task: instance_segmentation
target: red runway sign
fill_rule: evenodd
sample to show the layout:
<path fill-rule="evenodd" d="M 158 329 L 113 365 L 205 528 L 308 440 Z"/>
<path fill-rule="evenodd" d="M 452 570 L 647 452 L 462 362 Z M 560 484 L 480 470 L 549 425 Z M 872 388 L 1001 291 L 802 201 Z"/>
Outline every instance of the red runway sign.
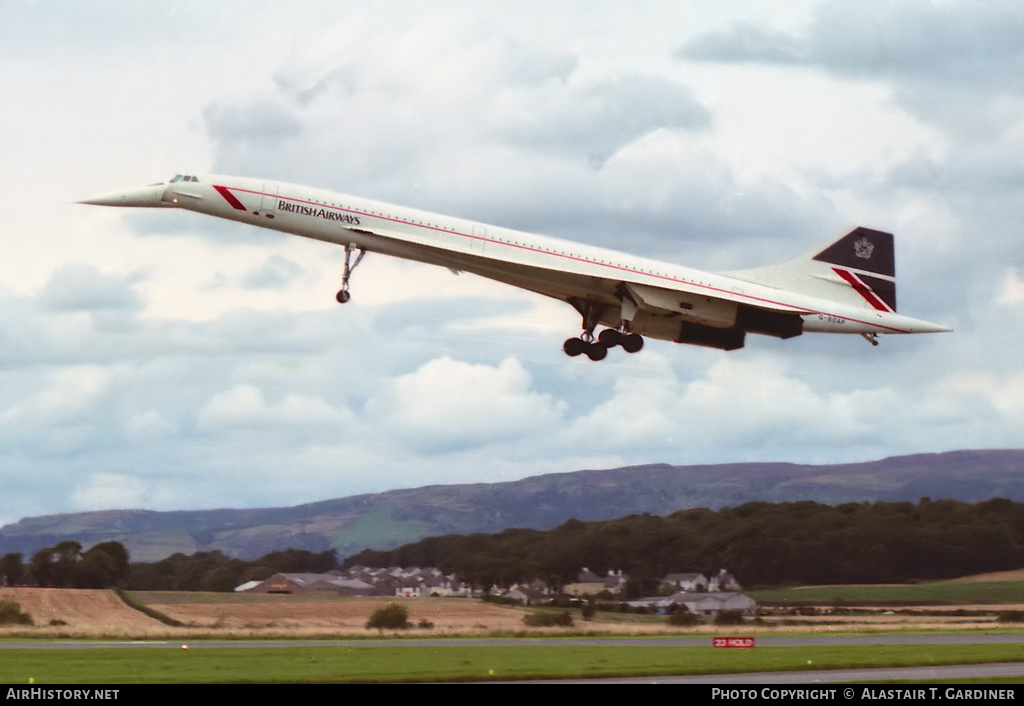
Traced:
<path fill-rule="evenodd" d="M 732 648 L 751 648 L 755 647 L 755 639 L 751 637 L 717 637 L 713 639 L 713 647 Z"/>

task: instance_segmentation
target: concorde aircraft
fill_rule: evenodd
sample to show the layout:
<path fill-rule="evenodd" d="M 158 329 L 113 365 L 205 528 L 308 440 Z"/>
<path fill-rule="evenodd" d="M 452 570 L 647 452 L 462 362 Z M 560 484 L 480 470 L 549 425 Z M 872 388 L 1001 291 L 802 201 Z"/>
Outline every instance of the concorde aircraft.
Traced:
<path fill-rule="evenodd" d="M 79 203 L 106 206 L 180 208 L 337 244 L 346 249 L 338 303 L 350 301 L 349 278 L 366 253 L 379 253 L 472 273 L 563 301 L 575 308 L 582 317 L 582 334 L 563 342 L 564 353 L 600 361 L 616 345 L 631 354 L 640 350 L 646 337 L 727 350 L 743 348 L 747 332 L 787 339 L 808 332 L 859 334 L 875 346 L 879 335 L 950 331 L 947 327 L 897 314 L 893 235 L 861 226 L 797 259 L 763 268 L 715 274 L 597 247 L 440 215 L 303 186 L 242 177 L 178 175 L 168 181 L 88 199 Z"/>

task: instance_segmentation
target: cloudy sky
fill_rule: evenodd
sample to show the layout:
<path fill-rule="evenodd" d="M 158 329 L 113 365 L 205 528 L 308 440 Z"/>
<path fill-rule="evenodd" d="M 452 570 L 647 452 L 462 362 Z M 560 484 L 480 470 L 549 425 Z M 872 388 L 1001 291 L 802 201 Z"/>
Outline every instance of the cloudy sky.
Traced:
<path fill-rule="evenodd" d="M 964 448 L 1020 447 L 1024 433 L 1024 11 L 1017 2 L 544 2 L 220 2 L 216 3 L 32 2 L 9 2 L 0 29 L 0 147 L 5 214 L 0 238 L 0 523 L 32 515 L 111 508 L 159 509 L 270 506 L 428 484 L 510 480 L 541 473 L 654 462 L 681 464 L 765 460 L 825 463 Z M 336 247 L 175 211 L 130 211 L 78 205 L 75 200 L 184 173 L 209 172 L 290 181 L 620 249 L 705 269 L 741 269 L 789 259 L 858 225 L 896 232 L 900 312 L 955 327 L 954 334 L 884 338 L 876 349 L 858 337 L 811 335 L 785 341 L 750 335 L 746 349 L 728 353 L 652 340 L 637 356 L 614 351 L 601 363 L 565 357 L 560 343 L 580 330 L 571 307 L 469 276 L 371 255 L 354 275 L 352 303 L 336 305 L 344 251 Z"/>

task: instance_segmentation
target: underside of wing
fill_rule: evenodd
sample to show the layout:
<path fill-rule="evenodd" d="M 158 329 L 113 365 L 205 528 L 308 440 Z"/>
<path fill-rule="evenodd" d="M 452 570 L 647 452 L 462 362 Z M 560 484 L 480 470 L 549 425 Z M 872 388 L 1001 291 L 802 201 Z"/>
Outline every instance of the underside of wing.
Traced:
<path fill-rule="evenodd" d="M 578 310 L 583 318 L 583 329 L 591 331 L 599 324 L 648 337 L 730 350 L 743 346 L 746 332 L 753 332 L 784 338 L 802 334 L 802 318 L 793 308 L 769 302 L 759 307 L 758 300 L 741 291 L 716 289 L 710 294 L 711 287 L 675 282 L 670 286 L 658 286 L 632 281 L 626 272 L 622 279 L 566 269 L 556 269 L 537 264 L 420 245 L 410 247 L 389 238 L 372 247 L 375 251 L 475 274 L 569 303 Z"/>
<path fill-rule="evenodd" d="M 745 333 L 752 332 L 783 338 L 801 335 L 803 320 L 798 313 L 761 308 L 740 300 L 738 296 L 710 296 L 704 293 L 634 284 L 624 283 L 618 287 L 621 296 L 620 317 L 629 324 L 629 329 L 645 335 L 680 342 L 730 349 L 742 347 Z"/>

